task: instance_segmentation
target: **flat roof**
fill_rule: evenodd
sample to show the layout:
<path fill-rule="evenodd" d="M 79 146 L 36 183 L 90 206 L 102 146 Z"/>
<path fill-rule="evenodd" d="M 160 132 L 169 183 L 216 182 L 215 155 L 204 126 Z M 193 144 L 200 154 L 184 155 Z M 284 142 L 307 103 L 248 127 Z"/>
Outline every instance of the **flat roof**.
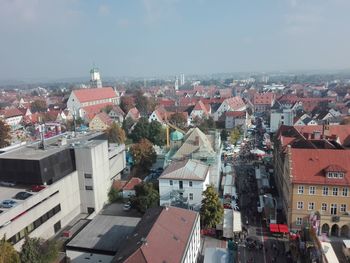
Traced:
<path fill-rule="evenodd" d="M 39 149 L 39 141 L 13 149 L 0 155 L 0 159 L 10 159 L 33 160 L 40 160 L 68 148 L 82 145 L 87 143 L 91 139 L 97 136 L 102 134 L 102 132 L 91 132 L 87 133 L 76 133 L 76 137 L 72 137 L 71 133 L 66 133 L 44 140 L 45 145 L 45 149 Z M 68 142 L 64 145 L 59 146 L 59 141 L 63 139 L 64 137 Z"/>
<path fill-rule="evenodd" d="M 92 250 L 104 252 L 111 252 L 115 254 L 123 243 L 122 240 L 126 240 L 126 237 L 132 233 L 139 222 L 142 218 L 128 217 L 119 216 L 101 215 L 97 215 L 94 219 L 71 240 L 67 245 L 67 249 L 78 250 Z"/>
<path fill-rule="evenodd" d="M 27 191 L 29 189 L 28 185 L 27 187 L 16 186 L 14 187 L 0 186 L 0 202 L 1 202 L 6 199 L 13 199 L 14 196 L 19 192 L 23 191 Z M 22 201 L 20 200 L 14 200 L 17 201 Z M 29 192 L 33 194 L 35 193 Z M 2 208 L 1 208 L 2 210 L 4 209 Z"/>

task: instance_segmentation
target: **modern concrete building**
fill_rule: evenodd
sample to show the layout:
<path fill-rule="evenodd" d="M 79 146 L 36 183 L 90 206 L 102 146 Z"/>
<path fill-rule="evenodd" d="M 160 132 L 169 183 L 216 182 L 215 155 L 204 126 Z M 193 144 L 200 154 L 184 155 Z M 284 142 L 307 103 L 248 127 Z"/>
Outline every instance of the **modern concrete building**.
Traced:
<path fill-rule="evenodd" d="M 5 236 L 14 244 L 16 249 L 20 249 L 23 242 L 24 233 L 28 232 L 29 236 L 36 237 L 49 238 L 80 214 L 92 214 L 100 211 L 107 202 L 107 194 L 114 178 L 117 178 L 125 167 L 125 145 L 113 145 L 109 147 L 107 141 L 103 139 L 103 133 L 91 133 L 83 135 L 83 134 L 72 137 L 65 135 L 46 140 L 44 149 L 37 143 L 20 147 L 0 155 L 0 180 L 4 186 L 0 187 L 0 202 L 9 208 L 0 208 L 0 236 Z M 8 205 L 7 199 L 13 204 Z"/>

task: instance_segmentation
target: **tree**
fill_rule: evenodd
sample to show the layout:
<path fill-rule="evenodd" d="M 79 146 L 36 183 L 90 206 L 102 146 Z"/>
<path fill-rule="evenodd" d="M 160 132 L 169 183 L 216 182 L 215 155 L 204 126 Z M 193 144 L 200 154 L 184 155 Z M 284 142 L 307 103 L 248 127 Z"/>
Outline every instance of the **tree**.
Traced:
<path fill-rule="evenodd" d="M 231 131 L 230 138 L 230 142 L 235 145 L 240 137 L 241 136 L 241 132 L 239 128 L 235 127 L 237 128 L 235 128 Z"/>
<path fill-rule="evenodd" d="M 11 136 L 10 134 L 11 130 L 10 126 L 7 125 L 4 121 L 0 120 L 0 148 L 2 148 L 6 147 L 10 145 Z"/>
<path fill-rule="evenodd" d="M 110 112 L 113 108 L 113 106 L 112 105 L 108 105 L 106 106 L 101 110 L 107 114 L 111 113 Z"/>
<path fill-rule="evenodd" d="M 121 144 L 125 143 L 126 139 L 125 131 L 117 124 L 114 121 L 111 126 L 107 129 L 107 135 L 109 144 L 110 143 L 116 143 Z"/>
<path fill-rule="evenodd" d="M 225 129 L 223 129 L 220 134 L 221 140 L 222 141 L 227 141 L 228 135 L 227 130 Z"/>
<path fill-rule="evenodd" d="M 149 125 L 150 125 L 147 118 L 143 117 L 142 116 L 134 127 L 130 135 L 131 139 L 135 142 L 139 142 L 141 139 L 145 138 L 149 138 Z"/>
<path fill-rule="evenodd" d="M 21 263 L 22 262 L 31 262 L 46 263 L 50 263 L 56 260 L 58 256 L 58 250 L 59 252 L 58 246 L 56 241 L 52 240 L 45 241 L 39 238 L 32 238 L 27 235 L 29 234 L 25 234 L 25 241 L 23 245 L 22 246 L 22 250 L 20 254 Z"/>
<path fill-rule="evenodd" d="M 154 144 L 159 146 L 163 146 L 165 143 L 166 136 L 166 132 L 165 130 L 160 123 L 156 121 L 152 121 L 149 126 L 149 130 L 148 135 L 149 135 L 148 139 Z"/>
<path fill-rule="evenodd" d="M 19 263 L 20 261 L 19 255 L 12 245 L 12 244 L 6 241 L 6 237 L 4 236 L 0 241 L 0 263 Z"/>
<path fill-rule="evenodd" d="M 203 199 L 202 199 L 200 212 L 201 224 L 203 228 L 211 228 L 216 226 L 216 224 L 219 224 L 223 218 L 224 210 L 217 193 L 215 190 L 213 185 L 209 185 L 205 191 L 203 193 Z"/>
<path fill-rule="evenodd" d="M 41 262 L 40 245 L 40 239 L 38 238 L 30 238 L 26 233 L 24 244 L 22 245 L 22 249 L 20 255 L 21 262 Z"/>
<path fill-rule="evenodd" d="M 131 198 L 131 202 L 132 206 L 139 210 L 140 212 L 145 213 L 147 209 L 158 206 L 159 204 L 159 195 L 158 191 L 154 188 L 152 183 L 143 183 L 139 184 L 134 187 L 135 191 L 135 196 Z"/>
<path fill-rule="evenodd" d="M 128 96 L 122 96 L 120 101 L 120 105 L 119 105 L 121 109 L 122 109 L 125 114 L 127 114 L 130 109 L 134 107 L 135 107 L 134 101 L 132 97 Z"/>
<path fill-rule="evenodd" d="M 185 128 L 187 125 L 187 120 L 183 113 L 177 112 L 173 114 L 172 114 L 169 119 L 170 124 L 171 124 L 181 129 L 185 129 Z"/>
<path fill-rule="evenodd" d="M 142 116 L 146 116 L 148 113 L 148 101 L 147 97 L 144 96 L 142 91 L 138 89 L 134 92 L 135 102 L 135 106 L 139 111 Z"/>
<path fill-rule="evenodd" d="M 46 112 L 47 110 L 47 105 L 45 101 L 43 100 L 36 100 L 31 103 L 31 111 L 34 112 Z"/>
<path fill-rule="evenodd" d="M 145 139 L 141 139 L 139 143 L 133 144 L 130 148 L 130 152 L 133 158 L 134 162 L 135 165 L 138 166 L 142 167 L 146 169 L 150 168 L 155 161 L 157 156 L 152 144 L 149 140 Z"/>
<path fill-rule="evenodd" d="M 112 186 L 109 192 L 108 193 L 108 199 L 110 203 L 114 203 L 121 200 L 122 199 L 121 190 L 119 189 L 117 189 Z"/>
<path fill-rule="evenodd" d="M 132 118 L 130 117 L 126 117 L 128 118 L 124 119 L 122 126 L 123 129 L 128 136 L 129 134 L 129 132 L 131 128 L 134 124 L 134 122 Z"/>

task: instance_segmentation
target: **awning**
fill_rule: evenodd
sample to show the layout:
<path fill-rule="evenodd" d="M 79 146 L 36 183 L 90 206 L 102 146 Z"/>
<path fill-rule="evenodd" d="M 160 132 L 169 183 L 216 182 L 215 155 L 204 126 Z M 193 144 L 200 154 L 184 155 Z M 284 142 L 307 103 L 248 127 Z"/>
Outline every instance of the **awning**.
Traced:
<path fill-rule="evenodd" d="M 277 232 L 278 234 L 279 230 L 278 225 L 276 224 L 270 224 L 270 232 Z"/>
<path fill-rule="evenodd" d="M 287 233 L 289 232 L 288 227 L 287 225 L 283 224 L 270 224 L 270 232 L 279 233 Z"/>

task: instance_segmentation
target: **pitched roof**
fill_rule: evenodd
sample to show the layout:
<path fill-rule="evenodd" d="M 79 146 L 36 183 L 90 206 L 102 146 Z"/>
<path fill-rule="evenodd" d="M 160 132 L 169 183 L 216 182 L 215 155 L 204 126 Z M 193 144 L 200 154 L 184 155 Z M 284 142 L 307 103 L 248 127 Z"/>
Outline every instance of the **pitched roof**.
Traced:
<path fill-rule="evenodd" d="M 200 129 L 196 127 L 197 128 L 190 129 L 185 136 L 184 141 L 184 142 L 172 158 L 175 159 L 182 159 L 190 156 L 195 153 L 203 152 L 203 154 L 215 154 L 215 152 L 211 143 L 207 137 Z"/>
<path fill-rule="evenodd" d="M 350 150 L 318 149 L 305 149 L 289 148 L 291 164 L 291 178 L 293 183 L 308 184 L 338 185 L 350 185 Z M 345 173 L 344 178 L 340 179 L 331 178 L 327 178 L 325 171 L 331 167 L 341 167 Z"/>
<path fill-rule="evenodd" d="M 125 116 L 125 114 L 123 110 L 117 105 L 113 105 L 112 108 L 113 111 L 123 116 Z"/>
<path fill-rule="evenodd" d="M 267 93 L 255 93 L 253 97 L 253 104 L 256 105 L 271 105 L 273 102 L 275 98 L 275 93 L 269 92 L 265 92 Z"/>
<path fill-rule="evenodd" d="M 125 240 L 123 245 L 119 250 L 112 261 L 114 263 L 119 263 L 123 262 L 128 263 L 173 263 L 182 262 L 189 241 L 198 218 L 198 213 L 185 209 L 174 207 L 159 207 L 149 209 L 136 227 L 135 230 L 131 236 Z"/>
<path fill-rule="evenodd" d="M 102 111 L 102 109 L 106 107 L 106 106 L 113 105 L 112 103 L 101 103 L 103 104 L 99 104 L 88 106 L 83 107 L 83 109 L 86 113 L 87 117 L 91 120 L 94 116 Z"/>
<path fill-rule="evenodd" d="M 199 100 L 194 107 L 193 110 L 201 111 L 206 115 L 208 115 L 210 110 L 210 106 L 209 104 L 205 105 L 201 100 Z"/>
<path fill-rule="evenodd" d="M 127 117 L 131 117 L 134 121 L 139 119 L 141 117 L 140 113 L 136 107 L 132 107 L 134 108 L 131 108 L 127 114 Z"/>
<path fill-rule="evenodd" d="M 350 143 L 350 125 L 329 125 L 328 128 L 329 128 L 328 132 L 325 132 L 326 137 L 338 137 L 339 139 L 340 144 L 344 145 L 345 144 L 346 146 L 349 141 Z M 312 134 L 316 131 L 322 131 L 324 126 L 320 125 L 311 125 L 309 126 L 294 126 L 295 129 L 302 134 Z"/>
<path fill-rule="evenodd" d="M 19 116 L 23 116 L 23 114 L 19 109 L 15 108 L 8 108 L 10 109 L 6 109 L 1 111 L 1 115 L 5 116 L 3 117 L 6 118 L 7 118 Z"/>
<path fill-rule="evenodd" d="M 224 100 L 225 103 L 229 106 L 231 111 L 239 110 L 241 108 L 245 106 L 245 104 L 241 97 L 237 96 L 230 98 Z"/>
<path fill-rule="evenodd" d="M 160 179 L 169 179 L 186 180 L 203 181 L 205 180 L 209 170 L 209 166 L 206 165 L 196 160 L 188 159 L 188 160 L 173 162 L 165 169 L 159 178 Z"/>
<path fill-rule="evenodd" d="M 105 112 L 101 112 L 97 114 L 96 114 L 94 118 L 98 118 L 105 124 L 109 126 L 110 125 L 114 122 L 113 121 Z"/>
<path fill-rule="evenodd" d="M 141 183 L 142 181 L 141 179 L 136 177 L 132 177 L 123 187 L 123 190 L 133 190 L 135 186 Z"/>
<path fill-rule="evenodd" d="M 79 101 L 80 103 L 98 100 L 113 98 L 117 97 L 117 96 L 113 88 L 111 87 L 104 87 L 102 88 L 95 88 L 85 89 L 73 90 L 73 92 Z"/>

